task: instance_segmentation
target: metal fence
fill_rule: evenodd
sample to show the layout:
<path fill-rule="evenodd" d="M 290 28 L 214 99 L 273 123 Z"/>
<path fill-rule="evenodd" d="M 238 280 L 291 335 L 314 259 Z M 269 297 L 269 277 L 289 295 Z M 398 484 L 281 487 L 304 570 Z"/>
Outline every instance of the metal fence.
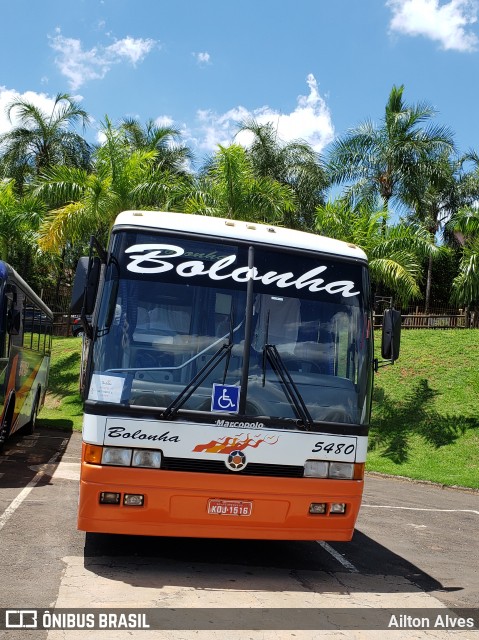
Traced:
<path fill-rule="evenodd" d="M 45 289 L 40 293 L 43 300 L 52 311 L 54 316 L 53 334 L 56 336 L 72 336 L 71 329 L 73 318 L 70 313 L 70 304 L 71 290 L 65 286 L 58 289 Z"/>
<path fill-rule="evenodd" d="M 401 309 L 401 325 L 403 329 L 452 329 L 479 328 L 479 312 L 465 308 L 461 309 L 453 308 L 431 308 L 427 311 L 423 308 L 416 306 Z M 377 328 L 381 326 L 382 322 L 382 312 L 374 314 L 374 326 Z"/>

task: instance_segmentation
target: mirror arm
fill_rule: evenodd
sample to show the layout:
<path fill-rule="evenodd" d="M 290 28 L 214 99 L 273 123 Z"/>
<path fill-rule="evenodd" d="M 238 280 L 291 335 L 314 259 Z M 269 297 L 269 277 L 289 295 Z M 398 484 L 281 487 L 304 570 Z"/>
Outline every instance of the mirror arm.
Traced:
<path fill-rule="evenodd" d="M 396 359 L 378 360 L 380 359 L 376 358 L 373 360 L 373 364 L 374 372 L 377 373 L 379 368 L 380 368 L 388 366 L 393 365 L 396 363 Z"/>
<path fill-rule="evenodd" d="M 94 236 L 92 235 L 90 238 L 90 258 L 92 254 L 92 248 L 94 248 L 97 252 L 98 256 L 99 256 L 102 263 L 106 265 L 108 258 L 107 252 L 105 250 Z"/>

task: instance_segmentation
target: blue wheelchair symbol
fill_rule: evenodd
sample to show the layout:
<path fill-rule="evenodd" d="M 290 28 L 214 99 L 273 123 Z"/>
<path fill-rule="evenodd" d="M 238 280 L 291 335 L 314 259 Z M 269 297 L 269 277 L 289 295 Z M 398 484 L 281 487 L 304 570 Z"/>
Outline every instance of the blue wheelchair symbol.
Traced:
<path fill-rule="evenodd" d="M 239 409 L 239 401 L 240 387 L 232 385 L 227 385 L 213 384 L 211 411 L 231 413 L 238 413 Z"/>

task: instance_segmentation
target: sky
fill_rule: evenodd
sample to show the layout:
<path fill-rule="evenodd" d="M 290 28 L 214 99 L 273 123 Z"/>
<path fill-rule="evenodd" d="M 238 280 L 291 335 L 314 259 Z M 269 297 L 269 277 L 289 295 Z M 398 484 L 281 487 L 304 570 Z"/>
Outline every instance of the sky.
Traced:
<path fill-rule="evenodd" d="M 253 117 L 259 122 L 273 122 L 282 141 L 302 139 L 325 155 L 332 140 L 368 119 L 380 124 L 391 87 L 404 85 L 404 99 L 408 104 L 427 103 L 436 109 L 435 123 L 451 127 L 459 152 L 479 149 L 478 113 L 479 93 L 479 0 L 243 0 L 239 2 L 211 0 L 0 0 L 0 134 L 12 127 L 4 108 L 19 96 L 49 112 L 57 93 L 69 93 L 91 115 L 92 123 L 84 137 L 95 143 L 106 116 L 116 125 L 127 116 L 180 129 L 183 142 L 191 146 L 199 165 L 221 145 L 236 141 L 247 144 L 247 139 L 236 136 L 239 123 Z"/>

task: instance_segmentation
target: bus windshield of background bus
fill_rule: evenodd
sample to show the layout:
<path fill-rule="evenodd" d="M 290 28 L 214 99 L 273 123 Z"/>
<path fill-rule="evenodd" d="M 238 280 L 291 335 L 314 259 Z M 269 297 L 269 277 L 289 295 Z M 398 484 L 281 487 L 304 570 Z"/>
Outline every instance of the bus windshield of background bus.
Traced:
<path fill-rule="evenodd" d="M 314 422 L 364 423 L 369 419 L 368 391 L 371 376 L 372 344 L 369 303 L 364 293 L 367 289 L 367 271 L 364 265 L 338 259 L 256 246 L 253 252 L 253 266 L 248 266 L 248 246 L 140 232 L 123 231 L 115 233 L 110 266 L 107 270 L 98 319 L 88 399 L 119 404 L 168 408 L 188 386 L 190 394 L 180 407 L 190 411 L 234 413 L 239 410 L 230 387 L 239 387 L 244 378 L 242 374 L 245 355 L 249 358 L 245 415 L 251 418 L 298 419 L 297 403 L 292 401 L 286 385 L 268 356 L 274 348 Z M 223 345 L 230 346 L 223 357 L 212 358 Z M 229 402 L 214 399 L 220 389 Z M 247 287 L 251 280 L 250 305 L 247 309 Z M 200 383 L 191 384 L 201 371 Z M 249 324 L 251 328 L 249 337 L 245 329 Z"/>

